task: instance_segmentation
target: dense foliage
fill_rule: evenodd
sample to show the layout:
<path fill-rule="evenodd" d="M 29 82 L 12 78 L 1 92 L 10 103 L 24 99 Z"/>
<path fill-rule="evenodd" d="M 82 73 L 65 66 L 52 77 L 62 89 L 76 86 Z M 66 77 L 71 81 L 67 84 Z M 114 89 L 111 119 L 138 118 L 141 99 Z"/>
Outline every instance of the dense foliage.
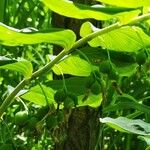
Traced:
<path fill-rule="evenodd" d="M 40 1 L 36 0 L 15 0 L 0 0 L 0 95 L 1 99 L 0 104 L 0 150 L 23 150 L 25 149 L 40 150 L 58 149 L 56 145 L 62 144 L 67 141 L 71 130 L 69 124 L 75 110 L 81 110 L 81 112 L 86 108 L 90 108 L 97 113 L 92 116 L 96 121 L 91 123 L 89 113 L 85 114 L 89 120 L 89 126 L 95 128 L 94 123 L 99 130 L 93 139 L 91 132 L 91 136 L 94 141 L 88 148 L 90 150 L 106 150 L 131 150 L 136 148 L 137 150 L 150 149 L 150 47 L 150 15 L 149 11 L 150 5 L 149 0 L 136 1 L 132 0 L 126 0 L 125 2 L 121 0 L 107 0 L 85 1 L 55 0 L 44 0 Z M 70 19 L 70 23 L 75 20 L 80 27 L 77 31 L 67 25 L 62 28 L 56 27 L 52 20 L 55 20 L 61 24 L 60 17 L 64 18 L 64 25 Z M 81 146 L 73 145 L 77 150 L 86 150 L 87 148 L 80 147 Z M 74 117 L 79 121 L 83 114 L 81 113 Z M 58 18 L 53 14 L 59 14 Z M 79 128 L 77 132 L 84 129 Z"/>

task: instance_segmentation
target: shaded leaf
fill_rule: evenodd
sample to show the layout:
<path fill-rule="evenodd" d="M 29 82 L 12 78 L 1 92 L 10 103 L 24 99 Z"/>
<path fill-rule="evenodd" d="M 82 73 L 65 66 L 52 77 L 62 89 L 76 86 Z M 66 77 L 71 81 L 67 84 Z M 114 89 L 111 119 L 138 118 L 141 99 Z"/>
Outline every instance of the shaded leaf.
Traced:
<path fill-rule="evenodd" d="M 48 31 L 38 32 L 39 31 L 29 32 L 24 32 L 24 30 L 21 30 L 10 27 L 5 25 L 6 24 L 0 23 L 0 44 L 10 46 L 20 46 L 26 44 L 30 44 L 47 43 L 56 44 L 61 46 L 67 49 L 71 48 L 75 41 L 76 37 L 74 33 L 70 30 L 68 30 L 52 28 Z"/>
<path fill-rule="evenodd" d="M 84 77 L 73 77 L 65 79 L 65 84 L 68 91 L 74 93 L 77 97 L 78 95 L 78 103 L 77 107 L 83 106 L 87 106 L 94 107 L 94 108 L 99 107 L 102 101 L 102 96 L 101 94 L 97 95 L 89 94 L 86 93 L 86 88 L 85 86 L 88 78 L 86 77 L 82 78 Z M 63 86 L 63 81 L 61 80 L 52 80 L 54 81 L 50 81 L 45 84 L 46 85 L 49 87 L 53 88 L 55 90 L 61 89 Z M 86 100 L 83 101 L 83 100 L 86 96 Z"/>
<path fill-rule="evenodd" d="M 122 132 L 132 133 L 142 135 L 150 135 L 150 124 L 145 122 L 140 119 L 134 119 L 136 120 L 129 119 L 125 117 L 119 117 L 115 119 L 108 117 L 104 118 L 100 118 L 100 122 L 105 123 L 111 127 Z"/>
<path fill-rule="evenodd" d="M 115 69 L 119 74 L 121 76 L 130 76 L 136 71 L 138 64 L 135 62 L 134 55 L 131 53 L 116 51 L 114 51 L 110 50 L 109 53 L 112 63 L 115 64 Z M 99 66 L 102 61 L 108 60 L 108 54 L 106 50 L 99 47 L 91 47 L 87 46 L 87 47 L 82 48 L 79 50 L 87 56 L 90 62 L 91 62 L 93 66 Z M 78 51 L 76 51 L 75 54 L 78 54 Z M 82 55 L 79 56 L 82 58 Z"/>
<path fill-rule="evenodd" d="M 43 2 L 48 8 L 57 13 L 64 16 L 73 18 L 82 19 L 92 18 L 98 20 L 106 20 L 116 17 L 123 19 L 121 18 L 125 17 L 127 18 L 128 15 L 128 21 L 130 17 L 132 18 L 136 16 L 140 13 L 140 10 L 136 10 L 119 8 L 114 8 L 108 7 L 108 8 L 101 5 L 97 5 L 89 6 L 77 3 L 67 0 L 50 0 L 52 1 L 47 0 L 43 0 Z"/>
<path fill-rule="evenodd" d="M 97 47 L 100 46 L 106 49 L 118 51 L 133 52 L 135 52 L 143 48 L 145 47 L 143 46 L 149 46 L 150 44 L 150 37 L 146 34 L 145 34 L 141 28 L 137 27 L 126 26 L 119 29 L 117 29 L 102 35 L 95 38 L 89 42 L 89 45 L 93 47 Z M 87 22 L 83 24 L 80 31 L 80 35 L 83 37 L 87 36 L 87 35 L 101 29 L 99 29 L 93 26 L 90 22 Z"/>
<path fill-rule="evenodd" d="M 69 78 L 66 78 L 65 81 L 66 88 L 67 88 L 69 92 L 73 92 L 74 93 L 78 96 L 81 95 L 83 95 L 85 91 L 85 83 L 86 85 L 87 78 L 83 77 L 73 77 Z M 50 87 L 55 90 L 62 89 L 63 87 L 63 80 L 52 80 L 45 83 L 45 85 L 49 87 Z"/>
<path fill-rule="evenodd" d="M 150 107 L 147 106 L 139 103 L 138 102 L 122 100 L 122 101 L 119 102 L 113 105 L 111 105 L 107 107 L 106 106 L 103 110 L 104 113 L 108 113 L 108 112 L 120 110 L 127 109 L 128 110 L 132 108 L 136 110 L 138 110 L 145 113 L 150 115 Z"/>

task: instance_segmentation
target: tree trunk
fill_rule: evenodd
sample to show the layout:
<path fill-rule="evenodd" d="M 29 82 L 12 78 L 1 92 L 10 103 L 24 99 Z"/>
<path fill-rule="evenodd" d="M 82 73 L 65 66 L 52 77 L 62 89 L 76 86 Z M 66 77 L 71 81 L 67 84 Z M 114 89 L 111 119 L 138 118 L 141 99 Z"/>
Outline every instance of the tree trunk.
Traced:
<path fill-rule="evenodd" d="M 99 137 L 100 128 L 99 117 L 99 113 L 98 109 L 91 108 L 86 106 L 87 107 L 82 107 L 73 109 L 68 121 L 68 125 L 66 129 L 67 138 L 61 143 L 59 142 L 55 144 L 55 150 L 100 150 L 100 148 L 98 145 L 97 140 Z M 55 13 L 53 13 L 52 20 L 52 24 L 54 27 L 65 28 L 73 30 L 76 33 L 78 40 L 80 36 L 79 35 L 80 28 L 82 23 L 86 21 L 87 20 L 81 20 L 64 17 L 59 15 Z M 83 4 L 87 4 L 87 5 L 92 3 L 92 0 L 74 0 L 74 2 L 79 2 Z M 55 54 L 59 54 L 57 53 L 60 52 L 61 49 L 57 47 L 55 47 Z M 94 20 L 89 20 L 94 24 L 98 23 Z"/>
<path fill-rule="evenodd" d="M 73 110 L 70 117 L 69 118 L 68 124 L 68 128 L 66 128 L 67 138 L 61 143 L 59 143 L 59 142 L 55 144 L 55 150 L 100 150 L 99 144 L 98 142 L 100 130 L 100 126 L 98 114 L 98 109 L 94 109 L 89 107 L 81 107 Z"/>

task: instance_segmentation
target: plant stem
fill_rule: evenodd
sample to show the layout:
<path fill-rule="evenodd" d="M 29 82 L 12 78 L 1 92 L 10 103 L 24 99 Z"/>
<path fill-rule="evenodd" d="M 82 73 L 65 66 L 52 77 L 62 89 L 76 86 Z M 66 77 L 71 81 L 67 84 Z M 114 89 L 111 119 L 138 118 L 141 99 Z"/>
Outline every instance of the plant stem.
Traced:
<path fill-rule="evenodd" d="M 125 150 L 130 150 L 131 148 L 132 139 L 132 135 L 130 134 L 128 134 L 127 137 L 126 147 Z"/>
<path fill-rule="evenodd" d="M 60 61 L 63 57 L 67 55 L 67 53 L 64 49 L 62 52 L 60 52 L 54 60 L 47 64 L 42 68 L 38 70 L 32 74 L 31 79 L 32 80 L 47 72 L 48 70 L 49 72 L 51 68 Z"/>
<path fill-rule="evenodd" d="M 69 51 L 69 53 L 73 52 L 75 50 L 81 46 L 82 46 L 89 41 L 96 37 L 109 32 L 114 30 L 120 28 L 121 26 L 119 22 L 116 23 L 104 28 L 90 34 L 78 40 Z"/>
<path fill-rule="evenodd" d="M 26 79 L 23 80 L 18 84 L 10 95 L 5 99 L 0 108 L 0 119 L 1 117 L 5 111 L 6 109 L 10 104 L 19 91 L 26 85 L 28 80 Z"/>
<path fill-rule="evenodd" d="M 107 27 L 99 30 L 88 35 L 82 38 L 75 43 L 70 50 L 67 51 L 67 52 L 64 50 L 59 54 L 57 56 L 54 60 L 47 64 L 42 68 L 38 70 L 32 74 L 31 78 L 27 79 L 23 79 L 15 88 L 12 92 L 4 101 L 0 107 L 0 119 L 3 114 L 14 98 L 21 89 L 29 82 L 34 79 L 35 79 L 43 74 L 44 74 L 49 71 L 50 71 L 50 69 L 69 53 L 70 53 L 76 50 L 81 46 L 82 46 L 88 42 L 89 41 L 96 37 L 101 35 L 107 33 L 116 29 L 118 29 L 126 25 L 134 25 L 135 23 L 149 19 L 150 19 L 150 13 L 137 17 L 129 22 L 130 23 L 122 24 L 121 24 L 118 22 Z"/>

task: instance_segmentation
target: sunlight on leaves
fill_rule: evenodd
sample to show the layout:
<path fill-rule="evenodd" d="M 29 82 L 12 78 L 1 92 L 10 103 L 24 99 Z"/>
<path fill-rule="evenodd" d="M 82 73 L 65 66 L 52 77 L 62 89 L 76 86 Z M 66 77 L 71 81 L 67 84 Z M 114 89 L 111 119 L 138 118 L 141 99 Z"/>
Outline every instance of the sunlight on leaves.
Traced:
<path fill-rule="evenodd" d="M 95 0 L 101 2 L 102 2 L 107 4 L 116 6 L 121 7 L 131 8 L 135 8 L 145 6 L 150 6 L 150 0 L 137 0 L 135 3 L 135 0 L 125 0 L 127 1 L 119 0 Z"/>
<path fill-rule="evenodd" d="M 81 4 L 67 0 L 43 0 L 42 2 L 50 9 L 55 12 L 61 15 L 68 17 L 70 17 L 78 19 L 83 19 L 92 18 L 98 20 L 107 20 L 115 17 L 120 18 L 127 16 L 129 17 L 125 19 L 128 20 L 130 15 L 132 17 L 133 17 L 137 16 L 140 12 L 140 10 L 129 9 L 117 8 L 105 7 L 101 5 L 96 5 L 90 6 L 82 4 Z"/>
<path fill-rule="evenodd" d="M 101 46 L 105 49 L 113 50 L 118 51 L 130 52 L 134 52 L 139 50 L 145 47 L 146 46 L 150 46 L 150 37 L 145 33 L 144 33 L 142 29 L 138 27 L 125 26 L 125 27 L 120 28 L 97 37 L 91 40 L 89 43 L 90 46 L 95 47 Z M 101 30 L 93 26 L 90 22 L 86 22 L 81 26 L 80 33 L 81 36 L 84 37 L 91 33 Z"/>
<path fill-rule="evenodd" d="M 58 64 L 53 67 L 52 69 L 54 72 L 55 73 L 58 75 L 62 74 L 61 73 L 61 72 L 65 74 L 67 74 L 79 76 L 89 76 L 92 70 L 92 66 L 86 61 L 77 56 L 70 55 L 70 56 L 63 60 Z"/>
<path fill-rule="evenodd" d="M 38 105 L 43 106 L 47 105 L 47 103 L 50 104 L 54 102 L 54 97 L 53 99 L 54 91 L 54 90 L 50 88 L 45 86 L 46 85 L 41 85 L 41 86 L 37 85 L 37 86 L 32 87 L 28 92 L 21 96 L 22 98 L 28 101 L 33 102 L 33 103 Z M 42 86 L 42 88 L 40 87 Z"/>
<path fill-rule="evenodd" d="M 55 44 L 62 46 L 62 47 L 67 49 L 71 48 L 74 43 L 76 39 L 76 37 L 73 31 L 69 30 L 60 29 L 54 28 L 49 29 L 51 30 L 45 31 L 30 31 L 26 29 L 24 33 L 24 31 L 23 29 L 21 30 L 10 27 L 5 25 L 6 24 L 0 23 L 0 44 L 8 46 L 22 46 L 28 44 L 48 43 Z"/>

